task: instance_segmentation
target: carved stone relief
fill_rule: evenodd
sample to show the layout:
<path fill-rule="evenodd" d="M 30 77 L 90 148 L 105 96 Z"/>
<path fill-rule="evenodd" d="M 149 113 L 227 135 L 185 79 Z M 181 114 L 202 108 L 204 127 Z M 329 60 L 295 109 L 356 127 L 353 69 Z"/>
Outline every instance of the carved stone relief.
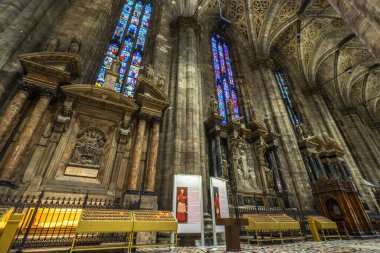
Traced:
<path fill-rule="evenodd" d="M 95 127 L 91 127 L 81 131 L 77 136 L 77 140 L 74 152 L 70 161 L 69 165 L 81 165 L 93 167 L 99 167 L 99 164 L 103 151 L 107 139 L 104 133 L 99 129 Z"/>

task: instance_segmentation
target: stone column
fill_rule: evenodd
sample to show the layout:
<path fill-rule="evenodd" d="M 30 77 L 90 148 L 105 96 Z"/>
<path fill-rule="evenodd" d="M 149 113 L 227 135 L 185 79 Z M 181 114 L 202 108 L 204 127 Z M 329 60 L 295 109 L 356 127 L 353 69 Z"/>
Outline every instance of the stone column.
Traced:
<path fill-rule="evenodd" d="M 325 178 L 328 178 L 327 174 L 324 167 L 323 166 L 318 156 L 316 155 L 313 156 L 313 157 L 316 164 L 319 169 L 319 170 Z"/>
<path fill-rule="evenodd" d="M 340 172 L 344 180 L 347 180 L 348 178 L 348 174 L 347 176 L 346 172 L 339 161 L 338 161 L 335 166 L 337 167 L 337 168 Z"/>
<path fill-rule="evenodd" d="M 176 174 L 183 174 L 202 175 L 204 184 L 206 184 L 207 171 L 205 169 L 205 144 L 203 119 L 203 99 L 202 92 L 204 88 L 200 74 L 201 72 L 198 54 L 199 52 L 200 30 L 196 19 L 192 17 L 179 17 L 171 23 L 172 38 L 171 71 L 171 76 L 168 89 L 169 98 L 172 103 L 167 113 L 167 124 L 164 132 L 163 155 L 162 169 L 165 179 L 163 182 L 170 182 L 162 185 L 163 205 L 168 209 L 172 199 L 172 192 L 173 176 Z M 204 186 L 204 193 L 207 197 L 207 190 Z"/>
<path fill-rule="evenodd" d="M 127 190 L 133 191 L 137 191 L 139 188 L 139 177 L 140 173 L 139 169 L 140 169 L 142 150 L 144 137 L 146 125 L 147 115 L 141 112 L 138 116 L 138 125 L 136 130 L 134 148 L 133 154 L 131 160 L 131 165 L 130 170 L 128 174 L 127 186 Z"/>
<path fill-rule="evenodd" d="M 295 190 L 291 193 L 294 193 L 297 200 L 297 207 L 304 209 L 308 209 L 312 208 L 312 195 L 309 189 L 307 171 L 305 168 L 306 164 L 303 163 L 303 159 L 298 147 L 297 139 L 294 132 L 293 127 L 282 98 L 274 73 L 275 66 L 272 59 L 260 59 L 253 63 L 254 68 L 260 69 L 264 84 L 265 95 L 270 104 L 270 108 L 274 123 L 275 123 L 276 131 L 281 134 L 280 141 L 281 139 L 281 146 L 284 155 L 284 159 L 287 164 L 283 166 L 288 168 L 289 176 L 288 180 L 291 181 L 294 187 L 288 187 Z"/>
<path fill-rule="evenodd" d="M 380 44 L 377 42 L 380 41 L 380 21 L 378 5 L 379 3 L 378 1 L 368 0 L 352 0 L 348 1 L 344 0 L 328 0 L 333 7 L 338 11 L 345 22 L 350 26 L 354 32 L 361 40 L 369 50 L 373 56 L 380 60 Z"/>
<path fill-rule="evenodd" d="M 274 153 L 276 163 L 279 170 L 279 173 L 281 180 L 284 191 L 288 191 L 288 186 L 286 182 L 286 180 L 284 176 L 283 170 L 279 156 L 278 151 L 278 147 L 276 146 L 273 152 L 273 155 Z"/>
<path fill-rule="evenodd" d="M 317 179 L 315 179 L 313 173 L 311 171 L 309 163 L 306 157 L 303 158 L 307 173 L 311 182 L 313 182 Z"/>
<path fill-rule="evenodd" d="M 0 151 L 1 151 L 5 144 L 7 140 L 8 134 L 9 133 L 12 122 L 14 122 L 18 114 L 19 114 L 23 107 L 28 97 L 31 95 L 33 87 L 29 86 L 22 86 L 12 99 L 11 101 L 0 118 Z"/>
<path fill-rule="evenodd" d="M 308 154 L 307 159 L 309 163 L 309 165 L 316 180 L 319 178 L 319 174 L 314 162 L 311 156 L 309 155 Z"/>
<path fill-rule="evenodd" d="M 275 151 L 271 150 L 268 152 L 269 160 L 271 167 L 274 173 L 274 175 L 276 182 L 277 188 L 279 192 L 283 192 L 282 182 L 280 177 L 279 170 L 274 156 L 274 152 Z"/>
<path fill-rule="evenodd" d="M 42 94 L 34 108 L 27 122 L 21 132 L 18 141 L 13 148 L 4 164 L 3 169 L 1 176 L 1 180 L 10 182 L 12 185 L 18 181 L 18 177 L 22 174 L 22 169 L 21 167 L 24 155 L 28 150 L 30 146 L 32 138 L 40 124 L 40 122 L 53 96 L 51 91 Z"/>
<path fill-rule="evenodd" d="M 145 178 L 144 191 L 147 192 L 151 192 L 151 193 L 155 192 L 156 169 L 158 150 L 159 132 L 160 126 L 160 122 L 161 118 L 155 117 L 151 120 L 153 120 L 152 132 L 151 133 L 149 145 L 149 156 L 148 160 L 146 173 Z"/>

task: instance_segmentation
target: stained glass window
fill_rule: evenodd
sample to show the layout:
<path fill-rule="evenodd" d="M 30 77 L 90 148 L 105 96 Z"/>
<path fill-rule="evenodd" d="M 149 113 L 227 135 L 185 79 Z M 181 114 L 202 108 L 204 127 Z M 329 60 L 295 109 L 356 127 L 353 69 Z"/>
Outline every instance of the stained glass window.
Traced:
<path fill-rule="evenodd" d="M 276 79 L 280 89 L 281 95 L 286 107 L 288 114 L 293 125 L 294 126 L 299 125 L 301 122 L 299 115 L 297 111 L 292 100 L 292 97 L 288 82 L 283 73 L 280 69 L 276 69 L 275 72 Z"/>
<path fill-rule="evenodd" d="M 213 31 L 212 35 L 211 40 L 214 68 L 216 87 L 216 93 L 219 105 L 219 113 L 223 118 L 222 123 L 227 123 L 227 114 L 229 113 L 227 105 L 227 101 L 230 100 L 233 102 L 234 107 L 234 111 L 233 113 L 235 117 L 239 117 L 240 113 L 239 112 L 238 99 L 235 85 L 233 75 L 228 45 L 226 41 L 223 36 Z"/>
<path fill-rule="evenodd" d="M 97 86 L 104 86 L 106 71 L 111 69 L 113 63 L 116 59 L 120 59 L 121 67 L 119 73 L 119 79 L 114 88 L 116 91 L 122 93 L 127 96 L 129 95 L 133 95 L 142 59 L 147 36 L 151 21 L 152 9 L 152 5 L 148 1 L 130 0 L 126 0 L 118 23 L 107 51 L 101 69 L 100 69 L 96 83 Z"/>

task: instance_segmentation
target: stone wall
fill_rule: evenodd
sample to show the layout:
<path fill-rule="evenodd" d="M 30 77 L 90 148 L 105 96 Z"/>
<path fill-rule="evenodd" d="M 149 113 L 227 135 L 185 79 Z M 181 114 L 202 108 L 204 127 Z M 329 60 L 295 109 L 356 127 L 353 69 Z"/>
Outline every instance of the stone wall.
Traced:
<path fill-rule="evenodd" d="M 66 10 L 69 6 L 69 1 L 65 0 L 43 0 L 45 1 L 35 0 L 30 1 L 22 0 L 14 1 L 1 1 L 0 18 L 0 73 L 1 77 L 0 84 L 0 110 L 1 112 L 18 85 L 15 79 L 21 77 L 21 67 L 18 61 L 18 56 L 22 53 L 39 51 L 38 49 L 44 47 L 48 36 L 54 28 L 59 20 L 64 16 Z"/>

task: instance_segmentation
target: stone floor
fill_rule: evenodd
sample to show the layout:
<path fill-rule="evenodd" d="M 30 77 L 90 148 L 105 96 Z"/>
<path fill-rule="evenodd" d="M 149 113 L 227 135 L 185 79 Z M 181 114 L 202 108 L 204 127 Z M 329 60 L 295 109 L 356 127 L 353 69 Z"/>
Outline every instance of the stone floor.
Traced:
<path fill-rule="evenodd" d="M 330 253 L 350 253 L 354 252 L 367 253 L 371 253 L 380 252 L 380 239 L 375 239 L 371 240 L 355 240 L 345 241 L 347 240 L 339 241 L 315 242 L 309 242 L 291 243 L 279 245 L 268 245 L 262 246 L 250 245 L 242 245 L 242 249 L 241 253 Z M 162 253 L 166 252 L 189 253 L 205 253 L 209 252 L 218 253 L 222 253 L 226 252 L 224 247 L 220 247 L 206 248 L 177 248 L 177 250 L 161 249 L 162 250 L 154 249 L 141 249 L 137 251 L 143 253 L 147 252 Z"/>

